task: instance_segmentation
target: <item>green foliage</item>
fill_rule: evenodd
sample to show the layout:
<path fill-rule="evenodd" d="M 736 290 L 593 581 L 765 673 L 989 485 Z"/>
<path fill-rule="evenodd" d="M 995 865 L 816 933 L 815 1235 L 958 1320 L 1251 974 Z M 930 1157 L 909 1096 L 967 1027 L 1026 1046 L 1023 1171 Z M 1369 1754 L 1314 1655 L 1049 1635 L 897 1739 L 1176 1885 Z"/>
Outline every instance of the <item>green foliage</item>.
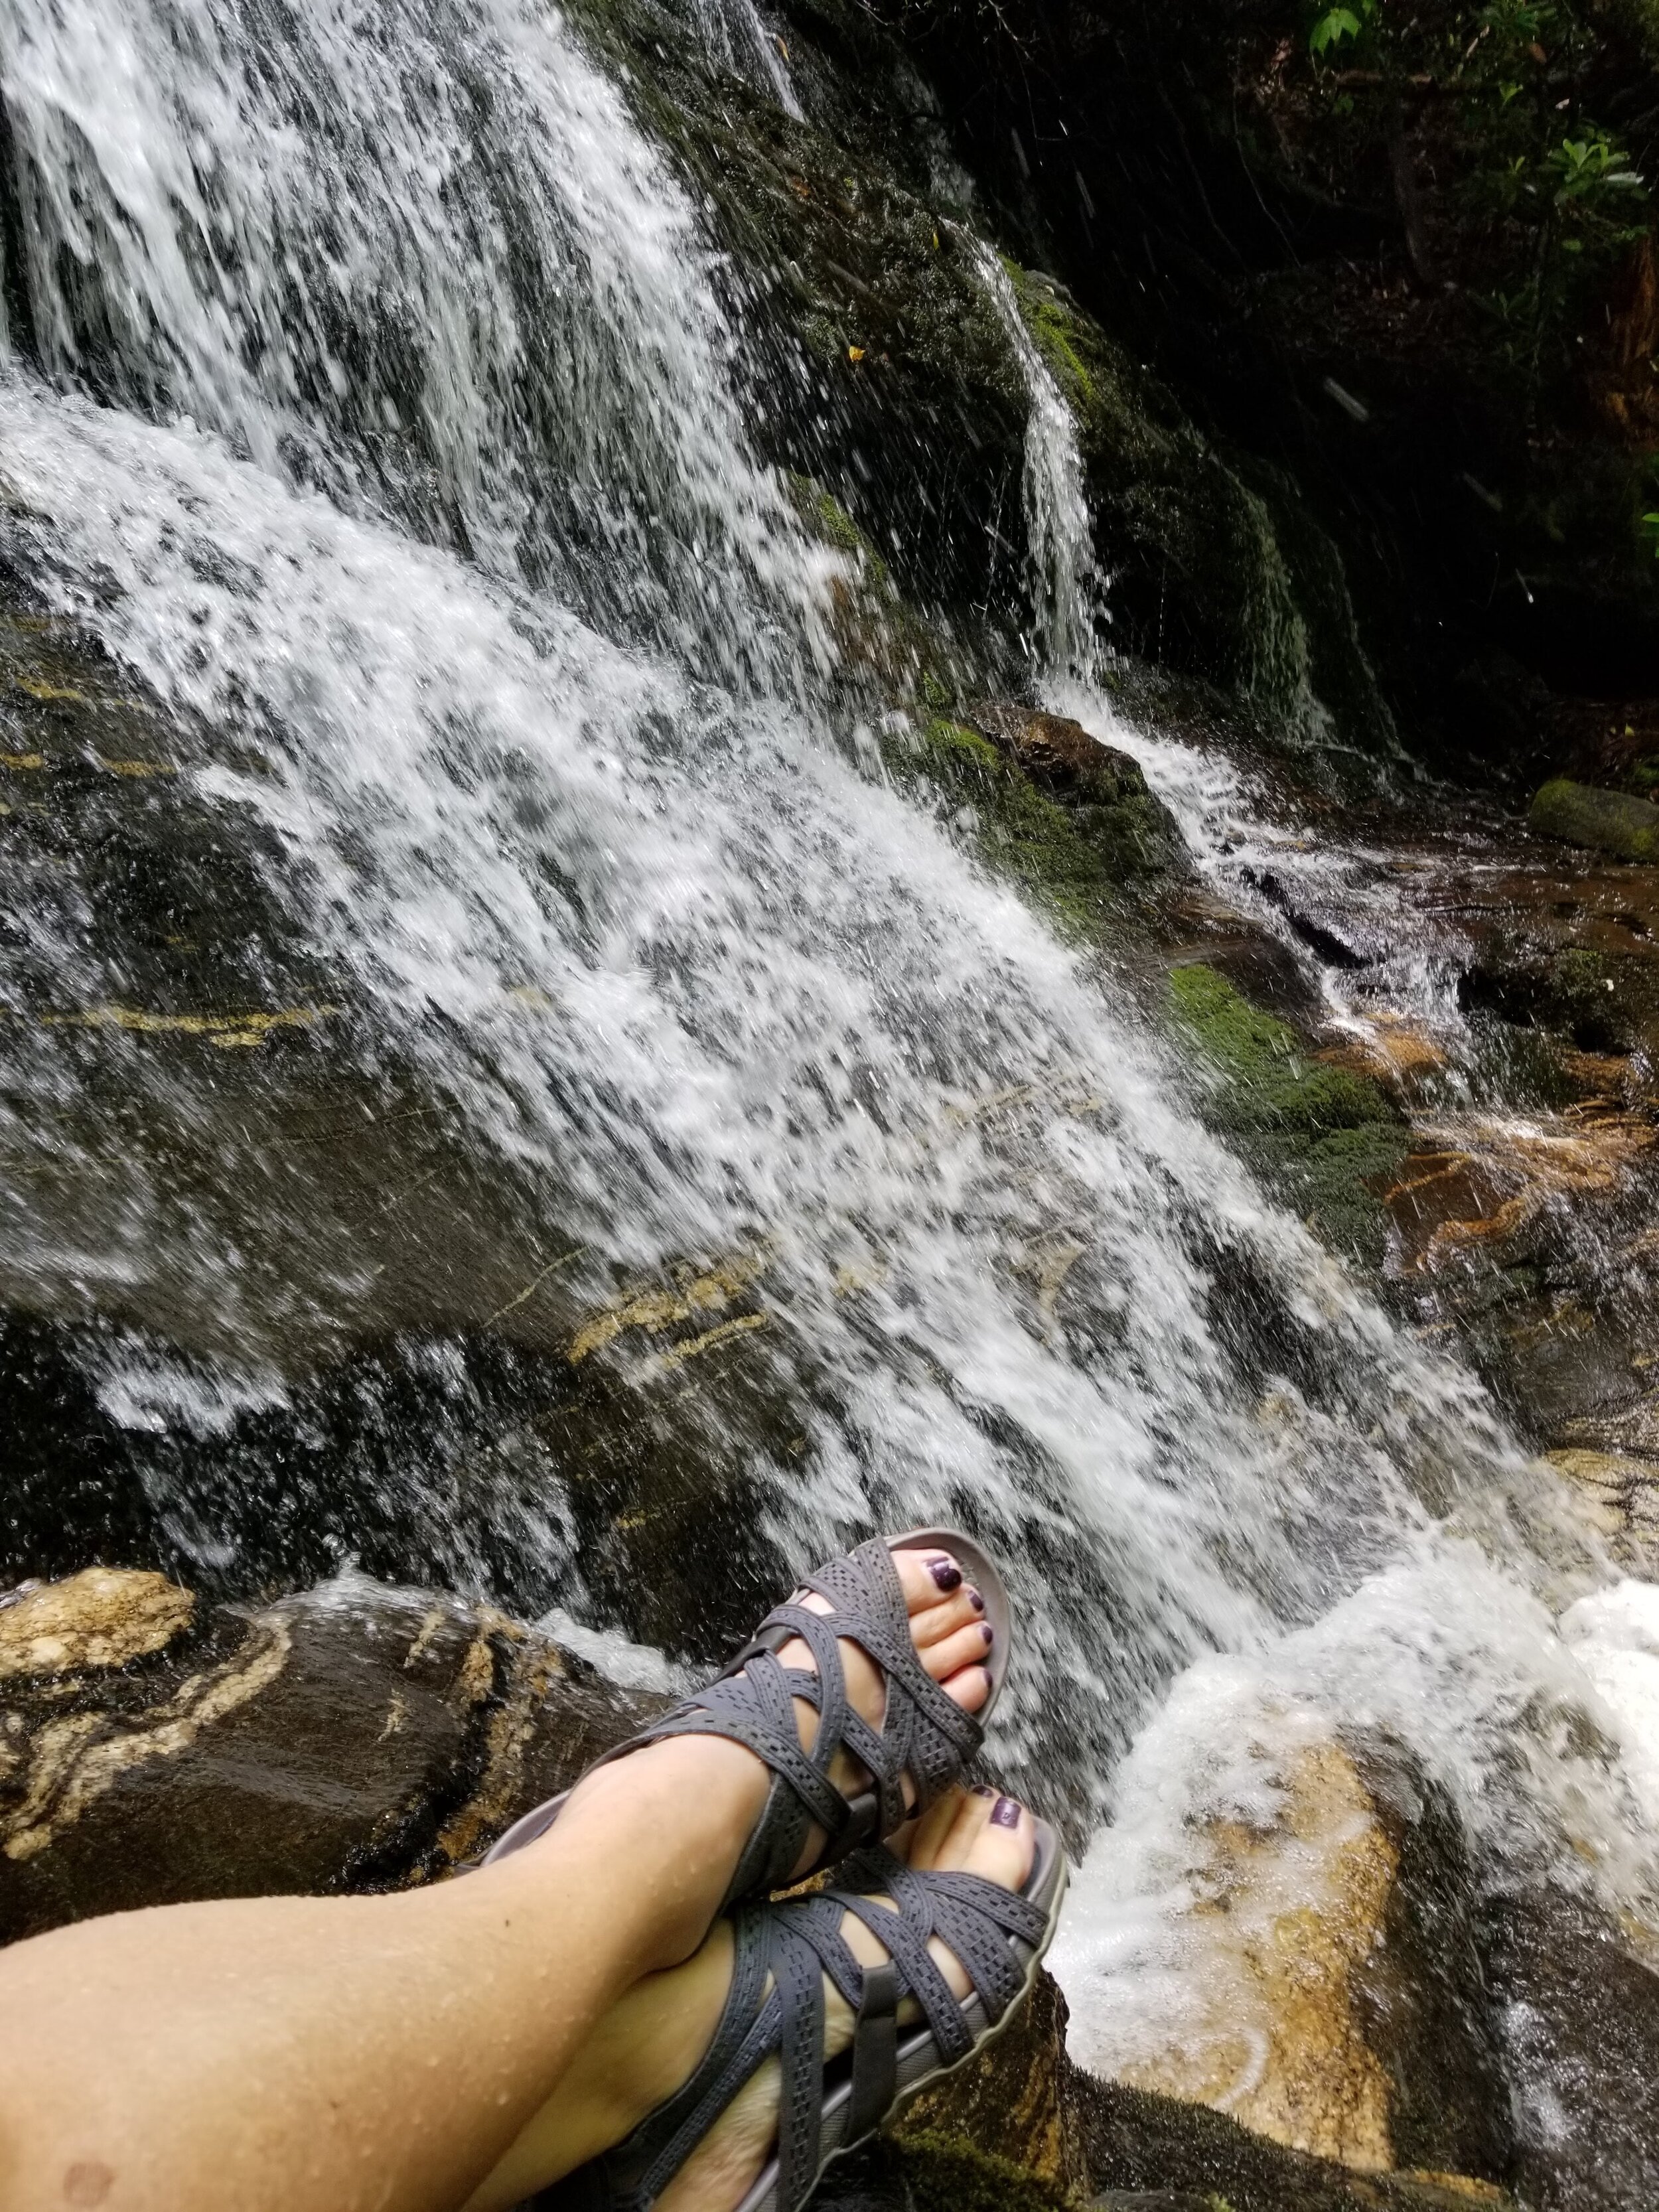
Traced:
<path fill-rule="evenodd" d="M 1584 84 L 1606 80 L 1589 70 L 1604 27 L 1586 0 L 1489 0 L 1489 4 L 1392 10 L 1355 0 L 1352 5 L 1322 9 L 1309 34 L 1314 79 L 1333 121 L 1355 151 L 1358 143 L 1397 145 L 1401 129 L 1424 131 L 1437 145 L 1437 189 L 1487 272 L 1470 295 L 1488 317 L 1498 361 L 1534 406 L 1547 380 L 1570 373 L 1586 309 L 1649 218 L 1649 186 L 1623 141 L 1606 120 L 1586 111 Z M 1365 68 L 1336 73 L 1328 64 L 1363 46 Z"/>
<path fill-rule="evenodd" d="M 1344 41 L 1358 40 L 1363 27 L 1361 17 L 1346 6 L 1340 5 L 1329 9 L 1319 17 L 1310 33 L 1310 50 L 1317 58 Z M 1367 16 L 1374 12 L 1375 0 L 1364 9 Z"/>
<path fill-rule="evenodd" d="M 1310 38 L 1310 48 L 1314 54 L 1320 55 L 1345 38 L 1357 38 L 1361 29 L 1360 19 L 1345 7 L 1338 7 L 1330 10 L 1316 23 Z"/>
<path fill-rule="evenodd" d="M 1545 156 L 1540 168 L 1546 178 L 1555 181 L 1554 204 L 1560 209 L 1578 201 L 1601 200 L 1606 194 L 1644 191 L 1643 178 L 1630 166 L 1627 156 L 1604 133 L 1583 139 L 1565 139 Z"/>

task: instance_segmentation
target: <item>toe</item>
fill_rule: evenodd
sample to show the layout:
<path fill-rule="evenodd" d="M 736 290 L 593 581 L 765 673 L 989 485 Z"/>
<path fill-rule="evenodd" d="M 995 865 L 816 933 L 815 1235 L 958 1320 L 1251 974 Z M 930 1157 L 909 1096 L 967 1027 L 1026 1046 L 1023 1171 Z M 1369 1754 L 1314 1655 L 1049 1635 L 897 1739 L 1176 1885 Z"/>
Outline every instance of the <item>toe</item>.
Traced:
<path fill-rule="evenodd" d="M 994 1645 L 994 1633 L 988 1624 L 975 1621 L 922 1650 L 920 1655 L 926 1671 L 937 1682 L 945 1682 L 958 1671 L 969 1667 L 983 1668 L 988 1662 Z"/>
<path fill-rule="evenodd" d="M 940 1685 L 947 1696 L 969 1714 L 978 1712 L 987 1703 L 992 1693 L 992 1679 L 988 1669 L 982 1664 L 961 1667 Z"/>
<path fill-rule="evenodd" d="M 920 1650 L 925 1651 L 945 1638 L 984 1620 L 983 1599 L 966 1583 L 946 1598 L 910 1615 L 911 1637 Z"/>
<path fill-rule="evenodd" d="M 963 1589 L 965 1579 L 962 1569 L 950 1553 L 939 1548 L 895 1551 L 892 1557 L 908 1611 L 914 1617 Z"/>
<path fill-rule="evenodd" d="M 1035 1854 L 1035 1826 L 1030 1813 L 1016 1800 L 994 1790 L 982 1787 L 963 1793 L 951 1807 L 947 1825 L 920 1833 L 911 1850 L 910 1863 L 944 1870 L 971 1872 L 1010 1888 L 1018 1889 L 1028 1878 Z"/>

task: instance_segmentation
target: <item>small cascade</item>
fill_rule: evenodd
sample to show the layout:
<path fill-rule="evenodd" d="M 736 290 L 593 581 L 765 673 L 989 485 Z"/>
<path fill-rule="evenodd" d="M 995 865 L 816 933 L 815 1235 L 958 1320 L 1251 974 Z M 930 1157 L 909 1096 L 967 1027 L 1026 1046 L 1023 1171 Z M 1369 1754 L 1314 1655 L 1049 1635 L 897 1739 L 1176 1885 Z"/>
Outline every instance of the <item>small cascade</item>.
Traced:
<path fill-rule="evenodd" d="M 1114 1777 L 1106 1824 L 1079 1870 L 1073 1905 L 1051 1962 L 1070 2002 L 1073 2055 L 1106 2076 L 1169 2085 L 1172 2067 L 1207 2102 L 1247 2101 L 1264 2067 L 1272 2024 L 1259 1957 L 1280 1939 L 1271 1915 L 1304 1903 L 1300 1892 L 1254 1904 L 1258 1920 L 1205 1937 L 1206 1914 L 1237 1880 L 1237 1838 L 1309 1816 L 1295 1794 L 1349 1742 L 1392 1743 L 1449 1794 L 1494 1887 L 1553 1880 L 1583 1889 L 1570 1835 L 1595 1833 L 1593 1893 L 1659 1905 L 1659 1837 L 1647 1808 L 1658 1753 L 1647 1665 L 1659 1589 L 1629 1580 L 1558 1615 L 1565 1595 L 1537 1533 L 1561 1507 L 1545 1485 L 1531 1542 L 1461 1507 L 1438 1526 L 1427 1518 L 1327 1612 L 1285 1634 L 1201 1656 L 1180 1675 Z M 1431 926 L 1401 931 L 1397 859 L 1308 834 L 1254 775 L 1220 754 L 1127 721 L 1103 690 L 1097 647 L 1104 606 L 1075 422 L 1023 318 L 1007 274 L 987 248 L 981 264 L 1024 378 L 1030 403 L 1025 453 L 1027 569 L 1040 699 L 1135 759 L 1175 814 L 1200 870 L 1235 906 L 1279 935 L 1323 994 L 1333 1025 L 1365 1034 L 1370 1024 L 1346 969 L 1364 965 L 1371 988 L 1448 1042 L 1447 1092 L 1468 1091 L 1457 1060 L 1468 1032 L 1455 994 L 1463 947 Z M 1306 642 L 1282 567 L 1267 564 L 1270 603 L 1258 610 L 1266 692 L 1277 701 L 1295 744 L 1316 737 L 1324 711 L 1309 685 Z M 1625 1759 L 1582 1764 L 1569 1747 L 1589 1676 Z M 1310 950 L 1304 910 L 1338 906 L 1364 949 L 1348 963 Z M 1288 1462 L 1304 1448 L 1299 1406 L 1283 1434 Z M 1535 1480 L 1513 1464 L 1504 1480 L 1517 1502 Z M 1560 1792 L 1567 1773 L 1589 1796 L 1569 1812 Z"/>

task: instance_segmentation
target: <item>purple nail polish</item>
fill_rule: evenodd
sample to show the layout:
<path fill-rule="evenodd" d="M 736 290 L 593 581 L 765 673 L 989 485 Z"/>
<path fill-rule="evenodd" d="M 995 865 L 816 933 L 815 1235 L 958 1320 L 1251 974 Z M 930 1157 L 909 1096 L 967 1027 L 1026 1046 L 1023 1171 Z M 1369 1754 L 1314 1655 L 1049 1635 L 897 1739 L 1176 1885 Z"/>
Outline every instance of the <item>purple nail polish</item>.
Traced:
<path fill-rule="evenodd" d="M 994 1630 L 988 1622 L 981 1625 L 980 1632 L 988 1649 L 994 1643 Z"/>
<path fill-rule="evenodd" d="M 1021 1808 L 1018 1802 L 1006 1796 L 999 1796 L 989 1815 L 990 1823 L 1009 1830 L 1018 1827 L 1021 1815 Z"/>
<path fill-rule="evenodd" d="M 944 1557 L 930 1559 L 928 1565 L 929 1571 L 937 1587 L 943 1592 L 951 1592 L 958 1588 L 963 1581 L 962 1571 L 952 1560 Z"/>
<path fill-rule="evenodd" d="M 982 1613 L 985 1608 L 985 1601 L 981 1593 L 975 1588 L 969 1587 L 965 1593 L 972 1607 L 976 1613 Z"/>
<path fill-rule="evenodd" d="M 997 1794 L 991 1786 L 984 1784 L 973 1784 L 971 1794 L 986 1798 L 993 1797 Z"/>

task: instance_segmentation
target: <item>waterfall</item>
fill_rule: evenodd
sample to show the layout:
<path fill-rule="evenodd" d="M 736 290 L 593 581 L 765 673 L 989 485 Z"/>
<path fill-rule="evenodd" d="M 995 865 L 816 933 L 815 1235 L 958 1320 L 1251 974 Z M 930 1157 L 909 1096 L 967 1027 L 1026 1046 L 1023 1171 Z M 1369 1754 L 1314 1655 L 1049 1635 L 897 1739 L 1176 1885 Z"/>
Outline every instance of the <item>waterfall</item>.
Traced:
<path fill-rule="evenodd" d="M 1547 1499 L 1475 1384 L 1404 1336 L 1197 1122 L 1177 1066 L 1091 969 L 839 732 L 825 671 L 835 557 L 810 544 L 746 438 L 714 259 L 685 193 L 566 21 L 537 0 L 6 1 L 0 64 L 27 212 L 32 360 L 11 358 L 0 392 L 8 554 L 200 741 L 179 768 L 194 804 L 254 828 L 262 897 L 302 952 L 320 1053 L 413 1083 L 481 1186 L 509 1188 L 598 1294 L 689 1254 L 764 1253 L 766 1305 L 813 1385 L 757 1479 L 769 1533 L 798 1557 L 878 1526 L 960 1516 L 1010 1559 L 1024 1654 L 994 1748 L 1018 1784 L 1089 1820 L 1116 1800 L 1152 1864 L 1172 1826 L 1234 1786 L 1224 1746 L 1244 1712 L 1305 1700 L 1385 1721 L 1415 1747 L 1498 1852 L 1554 1861 L 1589 1826 L 1612 1893 L 1644 1878 L 1619 1774 L 1556 1723 L 1590 1685 L 1553 1631 L 1547 1601 L 1589 1586 L 1598 1563 L 1550 1535 Z M 200 1189 L 137 1169 L 91 1231 L 17 1178 L 49 1127 L 59 1183 L 110 1188 L 94 1140 L 112 1088 L 138 1125 L 189 1118 L 151 1038 L 88 1026 L 79 1056 L 23 1057 L 3 1110 L 14 1281 L 44 1311 L 186 1284 L 194 1366 L 145 1346 L 100 1384 L 115 1419 L 209 1433 L 283 1394 L 289 1342 L 326 1345 L 373 1287 L 347 1257 L 301 1292 L 227 1226 L 244 1155 L 192 1124 Z M 1086 680 L 1094 648 L 1093 560 L 1069 420 L 1014 311 L 1010 323 L 1034 399 L 1025 487 L 1039 640 L 1055 682 Z M 0 994 L 18 1021 L 81 1019 L 130 986 L 61 884 L 32 906 Z M 559 1602 L 585 1603 L 567 1509 L 580 1470 L 550 1468 L 531 1510 L 477 1484 L 432 1514 L 439 1565 L 471 1574 L 502 1544 L 541 1541 Z M 1089 2033 L 1109 2047 L 1105 1886 L 1092 1861 L 1072 1978 Z M 250 1534 L 234 1495 L 170 1504 L 179 1543 L 222 1564 Z M 313 1207 L 281 1199 L 277 1259 L 310 1249 Z"/>
<path fill-rule="evenodd" d="M 1607 1896 L 1654 1898 L 1653 1778 L 1659 1753 L 1644 1690 L 1622 1708 L 1620 1670 L 1651 1647 L 1659 1590 L 1634 1582 L 1577 1603 L 1559 1632 L 1540 1562 L 1507 1530 L 1486 1553 L 1425 1527 L 1319 1617 L 1278 1638 L 1196 1659 L 1139 1736 L 1115 1776 L 1109 1817 L 1079 1869 L 1068 1918 L 1050 1962 L 1071 2002 L 1073 2055 L 1109 2077 L 1181 2051 L 1222 2103 L 1248 2094 L 1264 2058 L 1258 1992 L 1234 1948 L 1276 1940 L 1260 1926 L 1206 1945 L 1193 1921 L 1212 1887 L 1225 1896 L 1228 1840 L 1243 1826 L 1267 1835 L 1285 1811 L 1298 1764 L 1336 1729 L 1383 1731 L 1410 1748 L 1429 1778 L 1449 1787 L 1468 1830 L 1505 1880 L 1584 1878 L 1561 1858 L 1563 1839 L 1601 1863 Z M 1044 704 L 1133 755 L 1176 817 L 1200 868 L 1232 902 L 1297 945 L 1279 908 L 1256 890 L 1265 870 L 1277 868 L 1316 900 L 1322 878 L 1342 883 L 1350 913 L 1376 907 L 1377 946 L 1396 1000 L 1443 1031 L 1465 1028 L 1455 1000 L 1456 950 L 1400 927 L 1397 885 L 1370 892 L 1368 855 L 1285 823 L 1256 780 L 1219 755 L 1125 720 L 1103 686 L 1101 585 L 1076 425 L 999 260 L 985 247 L 980 267 L 1025 380 L 1029 405 L 1024 462 L 1027 573 L 1039 694 Z M 1626 1762 L 1590 1778 L 1594 1814 L 1559 1795 L 1588 1669 L 1613 1701 L 1612 1732 L 1625 1738 Z M 1477 1746 L 1504 1743 L 1526 1775 L 1520 1793 L 1501 1785 Z M 1360 1027 L 1335 978 L 1320 975 L 1331 1017 Z M 1468 1635 L 1470 1605 L 1486 1608 L 1479 1633 Z M 1537 1808 L 1553 1801 L 1557 1817 L 1536 1823 Z M 1603 1623 L 1620 1622 L 1602 1649 Z"/>

